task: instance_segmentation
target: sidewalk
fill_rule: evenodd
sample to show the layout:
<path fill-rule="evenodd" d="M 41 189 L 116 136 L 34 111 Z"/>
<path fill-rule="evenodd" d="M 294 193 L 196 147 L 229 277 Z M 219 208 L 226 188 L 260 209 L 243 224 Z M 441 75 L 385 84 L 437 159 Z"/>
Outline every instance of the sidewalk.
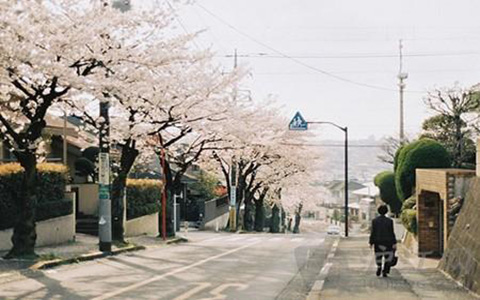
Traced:
<path fill-rule="evenodd" d="M 330 258 L 330 266 L 322 281 L 318 281 L 320 288 L 314 297 L 308 299 L 337 300 L 367 299 L 372 300 L 416 300 L 420 299 L 437 300 L 469 300 L 480 299 L 465 290 L 454 282 L 448 279 L 436 268 L 438 261 L 430 259 L 422 259 L 411 256 L 399 247 L 399 264 L 392 270 L 389 278 L 377 277 L 375 274 L 376 268 L 373 254 L 368 245 L 368 235 L 360 235 L 345 239 L 341 239 L 335 252 Z"/>
<path fill-rule="evenodd" d="M 42 264 L 49 263 L 73 263 L 70 261 L 90 260 L 105 256 L 103 253 L 99 252 L 98 245 L 98 237 L 90 235 L 82 234 L 77 233 L 75 242 L 60 245 L 41 247 L 36 248 L 35 250 L 39 257 L 36 261 L 30 260 L 15 259 L 5 260 L 2 258 L 8 251 L 0 251 L 0 284 L 16 280 L 24 275 L 35 276 L 36 273 L 39 273 L 38 268 L 42 268 Z M 123 252 L 141 250 L 150 247 L 164 246 L 172 243 L 184 241 L 180 234 L 174 239 L 164 241 L 157 237 L 144 235 L 134 237 L 126 238 L 126 242 L 130 243 L 119 247 L 112 245 L 112 253 L 117 254 Z"/>

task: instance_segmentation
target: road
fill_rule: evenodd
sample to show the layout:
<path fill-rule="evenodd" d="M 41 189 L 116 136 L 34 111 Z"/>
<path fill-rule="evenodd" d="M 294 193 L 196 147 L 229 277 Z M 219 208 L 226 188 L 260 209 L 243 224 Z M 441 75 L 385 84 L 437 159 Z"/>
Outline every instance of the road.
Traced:
<path fill-rule="evenodd" d="M 238 234 L 195 232 L 188 235 L 190 242 L 171 246 L 164 246 L 79 264 L 63 266 L 43 272 L 38 276 L 34 276 L 0 286 L 0 298 L 17 299 L 171 299 L 177 300 L 196 299 L 305 299 L 312 287 L 319 272 L 323 268 L 331 247 L 337 238 L 314 232 L 295 235 L 289 234 Z"/>

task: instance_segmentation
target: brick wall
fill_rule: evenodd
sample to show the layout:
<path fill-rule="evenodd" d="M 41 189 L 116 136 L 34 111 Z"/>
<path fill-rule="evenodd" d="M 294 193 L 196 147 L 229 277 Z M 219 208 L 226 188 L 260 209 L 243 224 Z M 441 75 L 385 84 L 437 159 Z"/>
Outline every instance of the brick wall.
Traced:
<path fill-rule="evenodd" d="M 439 256 L 443 251 L 440 238 L 442 224 L 440 224 L 440 206 L 444 204 L 438 193 L 422 191 L 417 198 L 418 238 L 418 251 L 421 256 Z"/>
<path fill-rule="evenodd" d="M 477 293 L 480 293 L 480 200 L 480 178 L 473 179 L 466 197 L 464 205 L 448 239 L 448 245 L 439 267 L 460 282 L 467 288 Z"/>
<path fill-rule="evenodd" d="M 454 169 L 416 169 L 417 215 L 419 250 L 419 255 L 425 255 L 429 254 L 435 256 L 441 255 L 448 245 L 448 238 L 454 224 L 450 220 L 451 202 L 454 197 L 461 197 L 465 196 L 470 182 L 475 174 L 475 172 L 470 170 Z M 422 195 L 425 196 L 423 200 Z"/>

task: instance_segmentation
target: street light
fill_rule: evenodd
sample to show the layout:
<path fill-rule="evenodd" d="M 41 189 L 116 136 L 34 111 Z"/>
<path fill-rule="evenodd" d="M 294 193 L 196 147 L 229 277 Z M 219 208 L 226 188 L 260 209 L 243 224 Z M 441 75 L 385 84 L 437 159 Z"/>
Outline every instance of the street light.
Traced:
<path fill-rule="evenodd" d="M 324 121 L 319 121 L 317 122 L 307 122 L 307 124 L 326 124 L 331 125 L 343 131 L 344 131 L 345 136 L 344 145 L 344 178 L 345 184 L 344 183 L 345 212 L 345 236 L 348 237 L 349 228 L 348 227 L 348 217 L 349 213 L 348 208 L 349 201 L 348 196 L 348 126 L 342 127 L 332 122 Z"/>
<path fill-rule="evenodd" d="M 344 162 L 345 168 L 344 172 L 345 180 L 344 188 L 345 198 L 345 236 L 348 237 L 348 230 L 349 232 L 348 223 L 348 201 L 349 203 L 348 196 L 348 127 L 342 127 L 332 122 L 325 121 L 307 122 L 302 116 L 298 111 L 294 117 L 291 121 L 289 125 L 289 130 L 298 130 L 296 131 L 308 130 L 308 124 L 326 124 L 331 125 L 345 132 L 345 147 L 344 151 L 345 159 L 345 164 Z"/>

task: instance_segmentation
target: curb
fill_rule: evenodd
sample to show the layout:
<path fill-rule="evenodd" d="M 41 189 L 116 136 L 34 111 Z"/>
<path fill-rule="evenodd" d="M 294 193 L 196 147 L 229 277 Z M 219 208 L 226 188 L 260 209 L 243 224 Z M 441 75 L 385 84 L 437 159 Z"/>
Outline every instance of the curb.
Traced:
<path fill-rule="evenodd" d="M 176 244 L 181 243 L 188 242 L 188 239 L 184 237 L 178 237 L 176 238 L 167 240 L 166 243 L 168 245 L 172 244 Z"/>
<path fill-rule="evenodd" d="M 100 258 L 117 255 L 123 253 L 142 250 L 144 250 L 147 248 L 144 246 L 131 246 L 127 247 L 116 249 L 110 252 L 95 252 L 86 254 L 71 258 L 65 259 L 57 259 L 46 261 L 42 261 L 35 264 L 28 269 L 32 270 L 42 270 L 51 268 L 66 264 L 78 263 L 79 262 L 94 260 Z"/>

